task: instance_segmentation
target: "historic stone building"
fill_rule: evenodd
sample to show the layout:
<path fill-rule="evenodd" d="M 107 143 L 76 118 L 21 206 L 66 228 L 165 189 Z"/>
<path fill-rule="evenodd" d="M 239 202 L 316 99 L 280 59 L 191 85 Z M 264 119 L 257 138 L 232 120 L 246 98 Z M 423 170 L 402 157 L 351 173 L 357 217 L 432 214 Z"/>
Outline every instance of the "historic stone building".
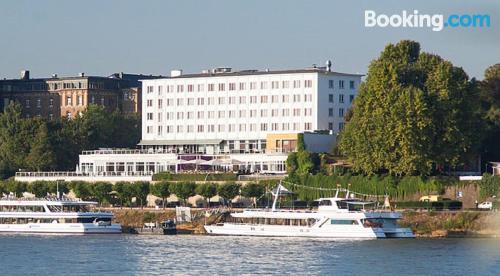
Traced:
<path fill-rule="evenodd" d="M 60 117 L 72 118 L 80 114 L 91 104 L 95 104 L 103 106 L 110 111 L 118 109 L 127 114 L 141 113 L 141 79 L 146 79 L 157 78 L 153 76 L 118 73 L 114 74 L 108 77 L 96 76 L 87 76 L 83 73 L 73 77 L 59 77 L 55 74 L 50 78 L 30 78 L 29 71 L 22 71 L 20 79 L 8 79 L 0 80 L 0 111 L 3 111 L 6 106 L 12 101 L 16 101 L 20 103 L 23 108 L 23 114 L 27 117 L 42 117 L 51 120 Z"/>

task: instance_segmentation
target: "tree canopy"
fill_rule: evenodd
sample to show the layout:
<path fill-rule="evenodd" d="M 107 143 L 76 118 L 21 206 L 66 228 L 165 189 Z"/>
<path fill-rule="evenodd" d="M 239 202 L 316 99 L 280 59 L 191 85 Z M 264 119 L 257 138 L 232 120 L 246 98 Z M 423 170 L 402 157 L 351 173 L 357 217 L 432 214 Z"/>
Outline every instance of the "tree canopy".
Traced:
<path fill-rule="evenodd" d="M 339 148 L 351 161 L 355 171 L 371 174 L 385 172 L 395 175 L 428 174 L 441 166 L 456 166 L 460 164 L 464 155 L 471 150 L 473 141 L 477 134 L 477 117 L 475 116 L 477 92 L 474 82 L 469 81 L 468 77 L 462 68 L 455 67 L 452 63 L 443 59 L 437 55 L 421 52 L 419 43 L 412 41 L 402 41 L 394 45 L 388 44 L 378 58 L 371 62 L 366 79 L 360 86 L 358 95 L 354 102 L 351 118 L 340 137 Z"/>

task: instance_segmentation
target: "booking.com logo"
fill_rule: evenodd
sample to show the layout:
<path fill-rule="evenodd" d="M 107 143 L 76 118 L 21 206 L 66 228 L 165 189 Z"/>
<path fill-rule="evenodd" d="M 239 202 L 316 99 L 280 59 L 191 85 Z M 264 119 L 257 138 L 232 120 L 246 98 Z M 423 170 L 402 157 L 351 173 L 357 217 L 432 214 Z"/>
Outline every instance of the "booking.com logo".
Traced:
<path fill-rule="evenodd" d="M 412 14 L 403 9 L 402 14 L 385 15 L 387 14 L 376 14 L 376 12 L 372 10 L 365 10 L 365 27 L 389 27 L 428 28 L 432 28 L 432 31 L 442 31 L 443 29 L 448 27 L 453 28 L 467 28 L 490 27 L 490 16 L 487 14 L 450 14 L 445 21 L 445 16 L 442 14 L 419 14 L 418 10 L 414 10 Z"/>

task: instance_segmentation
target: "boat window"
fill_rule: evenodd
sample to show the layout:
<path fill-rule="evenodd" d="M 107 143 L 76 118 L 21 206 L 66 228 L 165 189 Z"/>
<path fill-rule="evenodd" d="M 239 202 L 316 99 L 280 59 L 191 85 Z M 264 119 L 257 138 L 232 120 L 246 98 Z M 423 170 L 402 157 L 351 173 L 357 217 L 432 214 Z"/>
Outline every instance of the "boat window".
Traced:
<path fill-rule="evenodd" d="M 336 219 L 331 219 L 331 224 L 340 225 L 357 225 L 359 224 L 357 220 L 352 220 Z"/>
<path fill-rule="evenodd" d="M 383 219 L 362 219 L 361 221 L 364 227 L 366 228 L 370 228 L 374 227 L 376 228 L 383 227 Z"/>
<path fill-rule="evenodd" d="M 331 200 L 322 200 L 319 202 L 319 206 L 331 206 L 332 204 Z"/>
<path fill-rule="evenodd" d="M 347 209 L 348 207 L 348 205 L 346 201 L 345 200 L 341 200 L 336 202 L 337 203 L 337 207 L 340 209 Z"/>
<path fill-rule="evenodd" d="M 0 212 L 45 212 L 43 206 L 35 205 L 1 205 L 0 208 Z"/>

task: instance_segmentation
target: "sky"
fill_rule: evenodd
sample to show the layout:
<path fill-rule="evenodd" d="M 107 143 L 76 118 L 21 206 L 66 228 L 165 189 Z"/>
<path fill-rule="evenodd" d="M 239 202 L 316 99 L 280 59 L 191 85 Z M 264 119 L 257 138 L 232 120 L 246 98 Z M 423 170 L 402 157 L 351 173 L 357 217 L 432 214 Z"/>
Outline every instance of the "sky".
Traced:
<path fill-rule="evenodd" d="M 181 69 L 187 73 L 195 73 L 205 69 L 220 67 L 231 67 L 237 69 L 292 69 L 309 67 L 313 64 L 323 65 L 327 59 L 333 60 L 333 71 L 366 74 L 370 61 L 376 58 L 385 45 L 405 39 L 411 39 L 420 42 L 423 51 L 438 54 L 466 71 L 470 77 L 483 78 L 484 69 L 500 61 L 500 1 L 492 0 L 432 0 L 411 1 L 403 0 L 353 1 L 237 0 L 130 1 L 124 0 L 49 1 L 2 0 L 0 6 L 0 78 L 18 78 L 20 70 L 29 69 L 32 77 L 47 77 L 55 73 L 61 76 L 74 76 L 81 72 L 91 75 L 109 75 L 116 72 L 168 75 L 171 69 Z M 372 10 L 390 15 L 405 10 L 431 14 L 472 13 L 490 14 L 491 20 L 490 28 L 451 29 L 435 32 L 429 29 L 405 28 L 365 28 L 364 23 L 364 10 Z"/>

